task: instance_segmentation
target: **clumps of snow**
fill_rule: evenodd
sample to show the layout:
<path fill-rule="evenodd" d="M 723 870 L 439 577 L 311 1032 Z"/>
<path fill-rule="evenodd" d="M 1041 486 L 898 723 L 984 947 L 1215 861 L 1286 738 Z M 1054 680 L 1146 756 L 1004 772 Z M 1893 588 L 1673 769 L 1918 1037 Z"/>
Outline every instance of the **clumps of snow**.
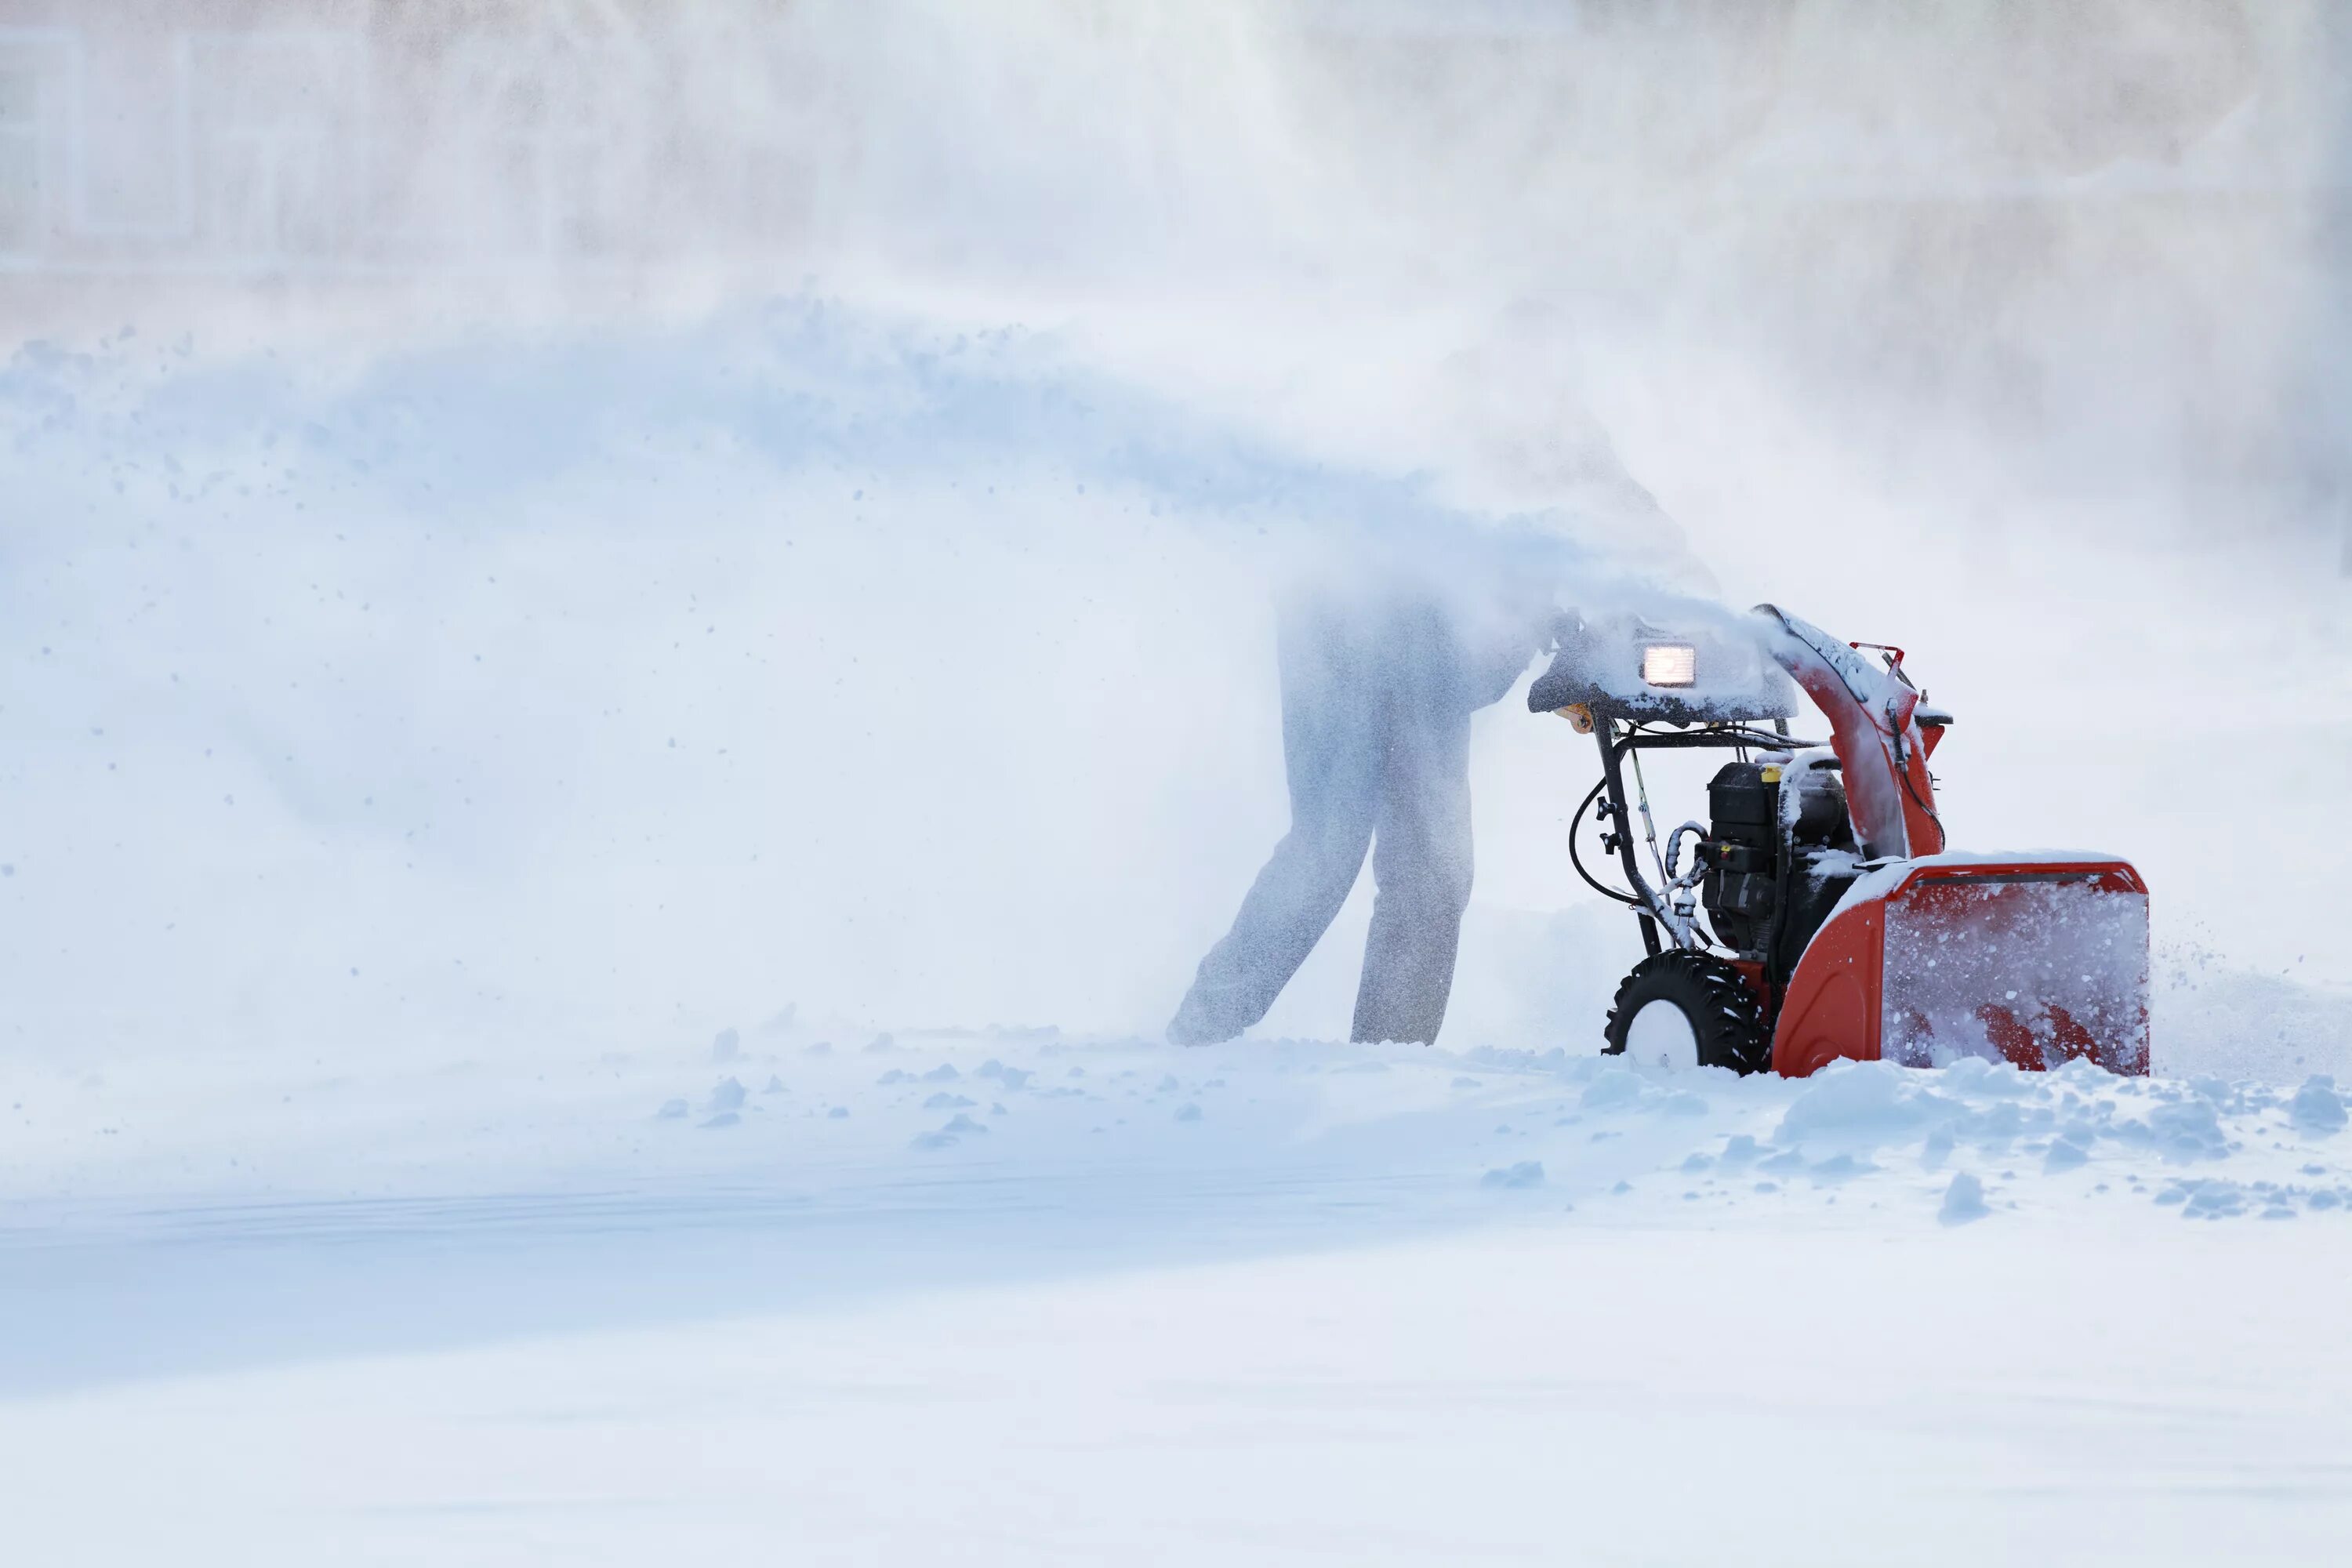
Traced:
<path fill-rule="evenodd" d="M 898 1068 L 891 1068 L 883 1073 L 877 1080 L 877 1087 L 890 1087 L 905 1082 L 915 1081 L 915 1075 Z"/>
<path fill-rule="evenodd" d="M 946 1082 L 959 1080 L 962 1074 L 950 1063 L 941 1063 L 921 1076 L 921 1080 L 930 1082 Z"/>
<path fill-rule="evenodd" d="M 1181 1122 L 1196 1122 L 1202 1120 L 1203 1114 L 1197 1103 L 1188 1102 L 1177 1110 L 1174 1114 L 1174 1121 Z"/>
<path fill-rule="evenodd" d="M 1864 1174 L 1875 1173 L 1879 1167 L 1865 1161 L 1858 1161 L 1853 1154 L 1842 1152 L 1818 1162 L 1808 1168 L 1807 1173 L 1816 1185 L 1836 1184 Z"/>
<path fill-rule="evenodd" d="M 1487 1170 L 1481 1178 L 1481 1186 L 1496 1189 L 1528 1189 L 1541 1185 L 1545 1179 L 1544 1166 L 1540 1162 L 1529 1160 Z"/>
<path fill-rule="evenodd" d="M 730 1026 L 719 1031 L 712 1040 L 711 1058 L 713 1061 L 722 1063 L 735 1059 L 740 1055 L 740 1038 L 738 1029 Z"/>
<path fill-rule="evenodd" d="M 845 1119 L 849 1117 L 850 1111 L 848 1107 L 842 1105 L 834 1105 L 827 1110 L 828 1119 Z"/>
<path fill-rule="evenodd" d="M 1181 1085 L 1175 1075 L 1171 1074 L 1162 1076 L 1155 1092 L 1171 1092 L 1180 1089 Z"/>
<path fill-rule="evenodd" d="M 771 1095 L 787 1092 L 786 1088 L 779 1076 L 772 1074 L 761 1093 Z"/>
<path fill-rule="evenodd" d="M 890 1052 L 896 1048 L 895 1036 L 886 1032 L 876 1035 L 862 1049 L 864 1054 L 881 1054 Z"/>
<path fill-rule="evenodd" d="M 998 1080 L 1007 1090 L 1017 1090 L 1024 1087 L 1032 1075 L 1031 1069 L 1010 1067 L 992 1058 L 975 1071 L 974 1078 Z"/>
<path fill-rule="evenodd" d="M 738 1125 L 741 1119 L 740 1113 L 734 1110 L 724 1110 L 709 1117 L 698 1124 L 703 1130 L 722 1129 Z"/>
<path fill-rule="evenodd" d="M 819 1040 L 803 1048 L 803 1054 L 811 1057 L 823 1057 L 829 1056 L 834 1052 L 830 1041 Z"/>
<path fill-rule="evenodd" d="M 1009 1114 L 1006 1107 L 1002 1102 L 992 1102 L 989 1110 L 989 1115 L 1001 1117 Z"/>
<path fill-rule="evenodd" d="M 1482 1087 L 1482 1080 L 1465 1074 L 1453 1078 L 1450 1087 L 1456 1089 L 1476 1089 Z"/>
<path fill-rule="evenodd" d="M 933 1094 L 925 1100 L 922 1108 L 927 1110 L 951 1110 L 972 1106 L 976 1102 L 966 1097 L 946 1091 L 940 1091 Z"/>
<path fill-rule="evenodd" d="M 676 1098 L 664 1102 L 656 1112 L 657 1119 L 682 1119 L 688 1114 L 688 1104 L 683 1098 Z"/>
<path fill-rule="evenodd" d="M 1810 1079 L 1784 1114 L 1774 1142 L 1786 1145 L 1820 1138 L 1832 1138 L 1864 1145 L 1896 1141 L 1939 1111 L 1958 1109 L 1916 1080 L 1924 1075 L 1905 1076 L 1906 1070 L 1884 1064 L 1834 1063 Z"/>
<path fill-rule="evenodd" d="M 2088 1162 L 2093 1131 L 2087 1124 L 2077 1122 L 2052 1140 L 2044 1158 L 2043 1174 L 2051 1175 L 2079 1168 Z"/>
<path fill-rule="evenodd" d="M 714 1113 L 734 1112 L 744 1104 L 747 1093 L 744 1086 L 737 1079 L 730 1075 L 714 1086 L 708 1099 L 706 1109 Z"/>
<path fill-rule="evenodd" d="M 974 1121 L 965 1113 L 958 1112 L 940 1131 L 947 1134 L 986 1133 L 990 1131 L 984 1124 Z"/>
<path fill-rule="evenodd" d="M 2347 1113 L 2343 1100 L 2336 1090 L 2333 1076 L 2316 1075 L 2308 1078 L 2289 1100 L 2289 1119 L 2297 1131 L 2312 1136 L 2328 1136 L 2344 1130 L 2347 1122 Z"/>
<path fill-rule="evenodd" d="M 2158 1205 L 2179 1205 L 2184 1218 L 2216 1219 L 2237 1217 L 2252 1211 L 2265 1218 L 2294 1218 L 2302 1211 L 2328 1212 L 2352 1206 L 2352 1187 L 2307 1187 L 2298 1184 L 2282 1184 L 2263 1180 L 2244 1182 L 2209 1177 L 2178 1179 L 2154 1197 Z"/>
<path fill-rule="evenodd" d="M 910 1148 L 919 1151 L 934 1151 L 956 1147 L 961 1140 L 953 1134 L 940 1130 L 919 1134 L 910 1142 Z"/>
<path fill-rule="evenodd" d="M 2216 1105 L 2209 1099 L 2200 1098 L 2158 1105 L 2150 1110 L 2144 1123 L 2145 1135 L 2169 1163 L 2187 1163 L 2204 1158 L 2224 1159 L 2230 1152 L 2228 1140 L 2222 1131 Z"/>
<path fill-rule="evenodd" d="M 1947 1188 L 1938 1214 L 1938 1223 L 1948 1226 L 1965 1225 L 1986 1216 L 1990 1211 L 1985 1201 L 1981 1181 L 1969 1172 L 1959 1172 L 1953 1175 Z"/>
<path fill-rule="evenodd" d="M 1612 1061 L 1587 1084 L 1582 1092 L 1580 1103 L 1587 1110 L 1610 1110 L 1633 1106 L 1648 1094 L 1648 1087 L 1640 1074 L 1621 1061 Z"/>

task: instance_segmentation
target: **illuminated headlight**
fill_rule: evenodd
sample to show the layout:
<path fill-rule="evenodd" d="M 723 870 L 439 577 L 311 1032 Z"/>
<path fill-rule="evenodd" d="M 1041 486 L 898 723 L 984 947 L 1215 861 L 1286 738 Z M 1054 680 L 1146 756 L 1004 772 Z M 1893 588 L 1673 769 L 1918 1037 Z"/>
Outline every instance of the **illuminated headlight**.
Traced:
<path fill-rule="evenodd" d="M 1642 678 L 1647 685 L 1664 688 L 1685 688 L 1695 685 L 1696 652 L 1695 647 L 1685 644 L 1648 644 L 1643 647 Z"/>

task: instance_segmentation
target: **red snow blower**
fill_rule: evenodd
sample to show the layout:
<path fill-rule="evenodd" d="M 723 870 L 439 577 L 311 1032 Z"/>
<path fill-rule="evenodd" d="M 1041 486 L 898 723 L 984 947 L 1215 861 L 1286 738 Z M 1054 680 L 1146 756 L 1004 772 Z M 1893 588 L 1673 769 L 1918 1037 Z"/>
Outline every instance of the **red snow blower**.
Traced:
<path fill-rule="evenodd" d="M 1691 627 L 1659 627 L 1635 616 L 1562 619 L 1551 667 L 1529 689 L 1531 710 L 1557 712 L 1598 741 L 1603 773 L 1570 821 L 1570 859 L 1590 886 L 1636 911 L 1647 953 L 1621 984 L 1605 1029 L 1606 1050 L 1647 1061 L 1806 1076 L 1837 1058 L 1930 1066 L 1978 1056 L 2039 1071 L 2082 1058 L 2125 1075 L 2148 1072 L 2147 888 L 2128 861 L 2093 853 L 1968 854 L 1948 850 L 1927 764 L 1952 720 L 1911 683 L 1900 647 L 1843 643 L 1768 605 L 1750 622 L 1695 615 Z M 1709 784 L 1710 821 L 1675 826 L 1660 850 L 1641 763 L 1643 752 L 1690 748 L 1734 752 Z M 1611 888 L 1585 866 L 1576 837 L 1597 803 L 1602 852 L 1617 857 L 1629 888 Z M 1832 731 L 1827 743 L 1790 738 L 1798 689 L 1820 709 Z M 1649 864 L 1637 849 L 1632 815 L 1638 810 Z"/>

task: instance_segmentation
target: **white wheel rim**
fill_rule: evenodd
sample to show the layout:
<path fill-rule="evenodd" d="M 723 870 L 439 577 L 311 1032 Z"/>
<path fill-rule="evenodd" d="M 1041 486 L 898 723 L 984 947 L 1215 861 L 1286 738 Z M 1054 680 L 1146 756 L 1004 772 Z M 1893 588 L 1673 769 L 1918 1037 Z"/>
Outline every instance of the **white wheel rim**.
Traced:
<path fill-rule="evenodd" d="M 1674 1071 L 1694 1069 L 1699 1065 L 1698 1046 L 1695 1031 L 1682 1008 L 1669 1000 L 1656 999 L 1643 1005 L 1633 1020 L 1626 1033 L 1625 1054 L 1629 1060 Z"/>

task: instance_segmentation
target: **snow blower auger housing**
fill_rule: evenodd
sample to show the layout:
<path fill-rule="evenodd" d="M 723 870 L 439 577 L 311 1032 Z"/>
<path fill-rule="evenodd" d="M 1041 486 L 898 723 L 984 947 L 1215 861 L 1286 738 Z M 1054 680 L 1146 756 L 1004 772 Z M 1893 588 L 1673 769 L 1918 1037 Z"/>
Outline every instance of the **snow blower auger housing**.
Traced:
<path fill-rule="evenodd" d="M 1698 628 L 1656 626 L 1634 616 L 1562 618 L 1550 668 L 1530 687 L 1530 710 L 1560 714 L 1599 743 L 1602 773 L 1570 821 L 1570 860 L 1590 886 L 1634 910 L 1648 954 L 1621 984 L 1606 1028 L 1606 1050 L 1654 1061 L 1807 1075 L 1838 1058 L 1929 1066 L 1979 1056 L 2038 1070 L 2084 1058 L 2125 1075 L 2148 1072 L 2147 888 L 2128 861 L 2097 853 L 1966 854 L 1948 849 L 1927 764 L 1952 720 L 1911 683 L 1899 647 L 1844 643 L 1768 605 L 1737 624 L 1697 616 Z M 1734 752 L 1709 784 L 1709 821 L 1685 821 L 1659 845 L 1640 761 L 1643 752 L 1690 748 Z M 1617 858 L 1629 887 L 1613 889 L 1586 867 L 1576 837 L 1597 804 L 1602 852 Z M 1790 738 L 1801 689 L 1829 722 L 1827 743 Z M 1648 858 L 1636 849 L 1635 813 Z"/>

